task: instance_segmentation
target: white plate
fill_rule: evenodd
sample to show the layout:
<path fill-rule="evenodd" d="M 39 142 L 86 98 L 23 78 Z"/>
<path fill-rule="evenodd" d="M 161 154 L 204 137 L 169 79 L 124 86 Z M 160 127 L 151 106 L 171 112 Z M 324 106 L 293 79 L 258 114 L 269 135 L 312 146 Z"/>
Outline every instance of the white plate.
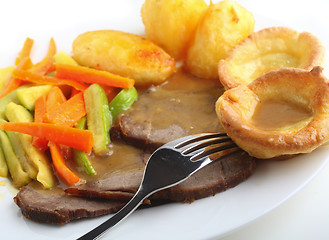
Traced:
<path fill-rule="evenodd" d="M 103 238 L 122 239 L 214 239 L 225 235 L 249 223 L 272 210 L 288 199 L 307 184 L 323 167 L 328 162 L 329 154 L 329 146 L 325 146 L 308 155 L 300 156 L 288 161 L 265 161 L 260 163 L 254 175 L 248 180 L 234 188 L 215 196 L 196 201 L 192 204 L 175 203 L 142 210 L 136 212 L 124 222 L 106 234 Z M 143 27 L 140 17 L 140 7 L 143 0 L 107 1 L 22 1 L 14 0 L 1 4 L 0 24 L 1 28 L 0 49 L 0 68 L 12 64 L 26 37 L 32 37 L 35 41 L 35 46 L 33 52 L 34 60 L 38 60 L 45 54 L 50 36 L 54 38 L 59 50 L 71 51 L 71 43 L 78 34 L 87 31 L 99 29 L 117 29 L 139 34 L 143 34 Z M 269 26 L 280 25 L 285 25 L 300 31 L 310 31 L 320 38 L 325 44 L 329 42 L 328 34 L 324 31 L 327 22 L 323 18 L 329 10 L 328 2 L 322 1 L 312 1 L 313 5 L 309 7 L 308 1 L 288 1 L 278 0 L 272 1 L 238 1 L 255 15 L 257 29 Z M 1 238 L 22 239 L 74 239 L 104 221 L 107 217 L 77 221 L 63 226 L 55 226 L 34 223 L 24 218 L 11 198 L 15 195 L 8 185 L 0 187 L 0 230 Z"/>

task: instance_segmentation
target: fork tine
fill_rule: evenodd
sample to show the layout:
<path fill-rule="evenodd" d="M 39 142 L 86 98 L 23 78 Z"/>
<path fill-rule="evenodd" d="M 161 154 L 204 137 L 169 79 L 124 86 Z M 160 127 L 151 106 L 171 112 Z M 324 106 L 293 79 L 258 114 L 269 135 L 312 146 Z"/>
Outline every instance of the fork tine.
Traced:
<path fill-rule="evenodd" d="M 218 144 L 213 147 L 213 146 L 205 148 L 204 151 L 202 151 L 192 156 L 190 160 L 193 161 L 197 161 L 204 157 L 210 156 L 210 155 L 227 150 L 237 148 L 235 149 L 239 149 L 235 143 L 233 142 L 230 143 Z"/>
<path fill-rule="evenodd" d="M 212 162 L 220 160 L 232 154 L 237 152 L 242 151 L 239 147 L 234 147 L 224 150 L 222 150 L 218 152 L 213 153 L 213 154 L 202 157 L 201 158 L 197 160 L 193 160 L 193 162 L 203 162 L 200 164 L 205 165 L 206 165 Z"/>
<path fill-rule="evenodd" d="M 179 148 L 186 146 L 192 143 L 208 139 L 212 138 L 225 137 L 229 138 L 228 137 L 226 133 L 205 133 L 207 134 L 202 134 L 194 136 L 193 138 L 189 138 L 186 140 L 182 142 L 180 142 L 176 145 L 175 146 L 176 149 Z"/>
<path fill-rule="evenodd" d="M 204 139 L 201 143 L 193 145 L 185 150 L 181 153 L 185 155 L 193 152 L 206 147 L 209 146 L 221 143 L 223 143 L 227 142 L 231 143 L 233 142 L 231 138 L 227 137 L 218 137 L 205 141 Z"/>

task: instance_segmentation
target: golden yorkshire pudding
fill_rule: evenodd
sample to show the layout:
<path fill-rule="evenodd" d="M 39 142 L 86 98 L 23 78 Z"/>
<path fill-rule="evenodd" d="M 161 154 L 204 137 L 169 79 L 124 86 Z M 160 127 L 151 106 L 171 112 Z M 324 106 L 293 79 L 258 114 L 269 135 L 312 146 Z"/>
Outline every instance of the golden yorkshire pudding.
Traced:
<path fill-rule="evenodd" d="M 257 158 L 271 158 L 282 155 L 286 155 L 310 152 L 325 142 L 329 139 L 329 87 L 328 80 L 322 73 L 322 67 L 316 66 L 310 71 L 292 68 L 285 68 L 267 73 L 258 78 L 248 85 L 243 85 L 226 91 L 216 102 L 216 111 L 222 125 L 227 133 L 235 142 L 240 147 L 251 155 Z"/>
<path fill-rule="evenodd" d="M 218 68 L 219 78 L 221 82 L 226 89 L 248 84 L 258 77 L 269 71 L 284 68 L 292 67 L 310 70 L 315 66 L 324 66 L 324 62 L 325 50 L 319 39 L 307 32 L 299 33 L 294 30 L 284 27 L 272 27 L 255 32 L 243 40 L 230 51 L 225 59 L 219 61 Z"/>

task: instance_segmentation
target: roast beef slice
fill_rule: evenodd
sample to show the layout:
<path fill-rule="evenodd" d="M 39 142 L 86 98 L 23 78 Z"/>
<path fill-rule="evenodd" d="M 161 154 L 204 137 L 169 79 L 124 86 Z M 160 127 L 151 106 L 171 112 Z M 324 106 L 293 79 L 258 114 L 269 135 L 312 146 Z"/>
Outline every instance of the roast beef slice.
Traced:
<path fill-rule="evenodd" d="M 176 201 L 189 202 L 202 198 L 213 195 L 234 186 L 248 178 L 252 173 L 255 167 L 255 160 L 243 151 L 239 151 L 209 165 L 197 172 L 188 179 L 178 185 L 157 193 L 150 197 L 150 199 L 160 199 Z M 117 196 L 113 196 L 114 191 L 120 194 L 122 193 L 135 193 L 140 185 L 143 173 L 142 169 L 135 170 L 111 175 L 107 178 L 98 180 L 94 182 L 90 182 L 73 188 L 68 188 L 66 192 L 74 195 L 86 197 L 102 197 L 112 199 L 118 199 Z M 127 200 L 129 200 L 131 196 L 126 194 Z M 120 199 L 120 200 L 124 200 L 123 194 Z"/>
<path fill-rule="evenodd" d="M 45 190 L 38 187 L 28 185 L 22 188 L 14 199 L 16 203 L 21 209 L 22 214 L 27 218 L 37 222 L 57 224 L 64 224 L 76 219 L 94 217 L 111 213 L 118 211 L 124 204 L 124 202 L 111 200 L 112 201 L 82 198 L 66 195 L 62 189 Z"/>
<path fill-rule="evenodd" d="M 172 89 L 166 85 L 150 90 L 143 94 L 131 108 L 123 114 L 119 116 L 118 125 L 112 130 L 112 136 L 118 136 L 118 130 L 122 138 L 130 144 L 132 144 L 149 152 L 153 152 L 157 148 L 170 141 L 184 136 L 206 132 L 224 132 L 216 115 L 214 105 L 222 91 L 211 84 L 207 87 L 203 87 L 199 89 Z"/>

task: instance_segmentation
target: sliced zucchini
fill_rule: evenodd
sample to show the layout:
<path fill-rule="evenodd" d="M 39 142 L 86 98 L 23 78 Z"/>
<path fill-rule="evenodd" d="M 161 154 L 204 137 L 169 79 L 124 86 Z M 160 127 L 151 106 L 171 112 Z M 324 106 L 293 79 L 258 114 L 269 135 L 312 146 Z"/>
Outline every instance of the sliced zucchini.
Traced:
<path fill-rule="evenodd" d="M 35 85 L 37 86 L 33 86 L 23 89 L 18 89 L 17 92 L 17 97 L 20 103 L 26 108 L 31 111 L 32 110 L 34 110 L 36 100 L 42 96 L 48 93 L 52 87 L 51 85 Z"/>
<path fill-rule="evenodd" d="M 42 152 L 35 148 L 32 144 L 32 136 L 30 135 L 18 133 L 18 137 L 22 147 L 26 155 L 34 165 L 38 172 L 36 178 L 36 180 L 40 182 L 45 188 L 52 188 L 55 182 L 54 179 L 51 167 L 46 155 Z M 14 103 L 9 103 L 6 107 L 5 114 L 9 121 L 14 122 L 33 122 L 33 117 L 29 111 L 22 106 Z"/>
<path fill-rule="evenodd" d="M 16 156 L 11 144 L 7 135 L 4 131 L 0 130 L 0 134 L 1 146 L 2 146 L 7 165 L 13 182 L 14 187 L 21 187 L 28 184 L 31 180 L 31 179 L 28 175 L 23 169 L 19 160 Z"/>
<path fill-rule="evenodd" d="M 110 142 L 109 131 L 112 123 L 112 119 L 111 114 L 109 109 L 108 100 L 106 94 L 104 90 L 99 84 L 93 84 L 87 88 L 84 92 L 84 97 L 87 116 L 87 124 L 88 130 L 92 131 L 94 138 L 94 145 L 93 150 L 96 155 L 107 155 L 109 151 L 108 146 Z"/>
<path fill-rule="evenodd" d="M 84 172 L 90 175 L 95 175 L 96 173 L 96 172 L 89 160 L 89 159 L 86 153 L 82 151 L 77 149 L 73 149 L 73 158 L 77 164 L 80 169 Z M 75 127 L 79 129 L 85 129 L 86 119 L 86 117 L 84 117 L 77 123 Z"/>
<path fill-rule="evenodd" d="M 1 143 L 0 145 L 0 177 L 7 177 L 8 175 L 8 168 L 4 154 L 2 148 Z"/>
<path fill-rule="evenodd" d="M 8 103 L 12 102 L 17 103 L 19 103 L 19 101 L 16 94 L 19 89 L 24 89 L 28 87 L 28 85 L 24 85 L 11 92 L 7 95 L 4 97 L 0 99 L 0 119 L 5 119 L 5 113 L 4 115 L 5 109 Z"/>
<path fill-rule="evenodd" d="M 119 92 L 110 103 L 109 105 L 110 111 L 112 115 L 114 121 L 119 114 L 119 113 L 126 110 L 130 108 L 133 103 L 137 100 L 138 96 L 137 90 L 133 87 L 132 88 L 124 89 Z"/>

